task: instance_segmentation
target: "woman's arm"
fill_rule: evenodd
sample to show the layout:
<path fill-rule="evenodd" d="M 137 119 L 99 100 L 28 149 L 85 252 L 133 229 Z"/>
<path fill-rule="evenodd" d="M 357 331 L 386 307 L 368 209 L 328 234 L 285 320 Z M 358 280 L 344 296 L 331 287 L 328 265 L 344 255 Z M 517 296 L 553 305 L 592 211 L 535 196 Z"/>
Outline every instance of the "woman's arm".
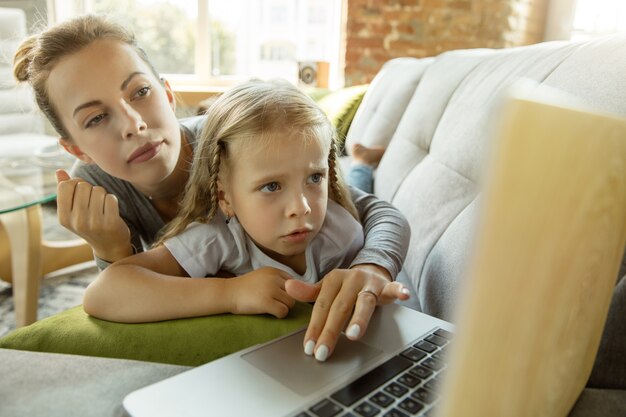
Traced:
<path fill-rule="evenodd" d="M 360 217 L 364 232 L 364 245 L 352 262 L 351 267 L 362 264 L 373 264 L 383 268 L 388 272 L 389 276 L 393 281 L 401 269 L 408 250 L 410 238 L 410 225 L 402 213 L 391 204 L 380 199 L 374 195 L 366 193 L 354 187 L 350 187 L 351 195 Z"/>
<path fill-rule="evenodd" d="M 112 262 L 124 258 L 133 254 L 133 247 L 131 243 L 131 233 L 129 228 L 120 216 L 117 198 L 102 187 L 93 185 L 79 178 L 71 179 L 66 171 L 58 170 L 56 174 L 58 184 L 57 189 L 57 212 L 59 223 L 66 228 L 85 240 L 93 248 L 95 258 L 108 262 Z"/>
<path fill-rule="evenodd" d="M 315 285 L 310 285 L 293 280 L 287 283 L 287 292 L 296 299 L 303 301 L 315 301 L 312 316 L 304 340 L 304 349 L 306 354 L 313 355 L 320 361 L 325 361 L 332 353 L 346 322 L 346 334 L 350 339 L 357 340 L 364 334 L 376 306 L 392 302 L 397 299 L 407 300 L 410 292 L 400 284 L 392 281 L 400 270 L 408 249 L 410 234 L 410 227 L 403 215 L 394 207 L 372 195 L 351 188 L 352 197 L 361 218 L 364 230 L 365 240 L 364 246 L 352 263 L 350 269 L 334 269 Z"/>
<path fill-rule="evenodd" d="M 268 313 L 280 318 L 285 317 L 295 301 L 285 293 L 285 280 L 292 278 L 283 271 L 272 268 L 263 268 L 235 278 L 190 278 L 165 246 L 160 246 L 150 250 L 121 260 L 113 264 L 99 274 L 86 290 L 83 301 L 84 310 L 92 316 L 111 321 L 132 323 L 148 322 L 225 313 L 242 314 L 259 314 Z"/>

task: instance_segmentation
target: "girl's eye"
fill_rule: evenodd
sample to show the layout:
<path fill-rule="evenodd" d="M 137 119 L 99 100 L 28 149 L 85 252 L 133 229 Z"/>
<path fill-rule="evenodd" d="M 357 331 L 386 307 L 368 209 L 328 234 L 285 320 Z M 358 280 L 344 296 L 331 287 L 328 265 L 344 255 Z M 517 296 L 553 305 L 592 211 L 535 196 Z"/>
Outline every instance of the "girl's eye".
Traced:
<path fill-rule="evenodd" d="M 324 177 L 324 175 L 320 173 L 318 173 L 311 175 L 309 178 L 309 182 L 313 184 L 317 184 L 321 183 Z"/>
<path fill-rule="evenodd" d="M 98 124 L 106 117 L 106 113 L 101 113 L 103 114 L 98 114 L 98 115 L 88 120 L 86 124 L 86 128 L 88 128 L 94 126 Z"/>
<path fill-rule="evenodd" d="M 271 193 L 278 191 L 280 188 L 279 184 L 276 182 L 273 182 L 269 183 L 260 188 L 260 191 L 264 192 Z"/>

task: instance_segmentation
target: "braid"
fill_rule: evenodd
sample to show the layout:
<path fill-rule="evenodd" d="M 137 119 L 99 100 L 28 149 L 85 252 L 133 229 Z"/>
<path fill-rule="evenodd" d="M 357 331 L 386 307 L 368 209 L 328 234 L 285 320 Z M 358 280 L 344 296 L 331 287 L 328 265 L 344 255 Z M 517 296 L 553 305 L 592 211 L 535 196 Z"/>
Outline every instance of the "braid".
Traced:
<path fill-rule="evenodd" d="M 329 182 L 331 194 L 336 202 L 343 206 L 343 197 L 339 186 L 339 182 L 337 172 L 336 153 L 336 142 L 334 138 L 330 140 L 331 142 L 329 153 Z"/>
<path fill-rule="evenodd" d="M 202 158 L 203 152 L 199 151 L 195 154 L 191 173 L 185 188 L 182 200 L 179 206 L 179 212 L 175 218 L 166 226 L 163 232 L 152 246 L 155 247 L 161 244 L 166 240 L 180 233 L 192 222 L 209 223 L 215 216 L 217 212 L 218 202 L 217 179 L 220 166 L 221 154 L 222 145 L 220 141 L 211 141 L 208 145 L 208 150 L 209 158 Z M 203 159 L 210 159 L 208 170 L 202 162 Z M 205 204 L 207 195 L 209 195 L 209 203 L 208 212 Z"/>
<path fill-rule="evenodd" d="M 357 210 L 353 202 L 349 191 L 343 181 L 339 168 L 337 160 L 338 149 L 335 137 L 333 136 L 331 140 L 328 159 L 329 165 L 329 194 L 332 199 L 347 210 L 358 222 L 359 218 Z"/>
<path fill-rule="evenodd" d="M 218 176 L 221 160 L 221 153 L 223 145 L 219 139 L 211 142 L 209 154 L 210 160 L 208 185 L 209 183 L 209 193 L 210 203 L 209 210 L 206 217 L 206 222 L 210 222 L 215 216 L 217 212 L 219 197 L 217 184 L 218 180 Z"/>

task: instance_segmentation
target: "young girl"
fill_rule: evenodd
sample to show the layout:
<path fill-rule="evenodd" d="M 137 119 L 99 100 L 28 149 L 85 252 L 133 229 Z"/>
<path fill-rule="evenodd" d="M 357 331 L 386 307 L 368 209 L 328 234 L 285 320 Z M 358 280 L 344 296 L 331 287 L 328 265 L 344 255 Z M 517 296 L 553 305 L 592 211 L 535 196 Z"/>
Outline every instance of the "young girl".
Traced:
<path fill-rule="evenodd" d="M 103 17 L 83 16 L 52 27 L 24 42 L 14 57 L 14 73 L 17 80 L 31 83 L 38 104 L 60 136 L 60 143 L 81 161 L 74 170 L 75 179 L 60 171 L 57 204 L 59 222 L 85 239 L 92 247 L 99 266 L 106 267 L 109 263 L 143 250 L 143 246 L 153 243 L 157 234 L 176 214 L 180 197 L 186 181 L 196 139 L 205 119 L 201 117 L 179 123 L 175 116 L 174 96 L 167 82 L 161 80 L 145 54 L 137 45 L 131 32 Z M 348 269 L 334 269 L 320 282 L 313 286 L 300 282 L 288 286 L 291 295 L 302 301 L 316 301 L 307 335 L 321 344 L 334 345 L 344 323 L 349 319 L 360 327 L 359 338 L 364 332 L 375 305 L 364 296 L 356 297 L 360 290 L 373 288 L 377 295 L 399 271 L 408 246 L 408 224 L 394 207 L 372 196 L 350 189 L 364 229 L 365 243 Z M 398 286 L 395 297 L 403 297 Z M 184 299 L 178 303 L 186 306 L 190 302 Z"/>

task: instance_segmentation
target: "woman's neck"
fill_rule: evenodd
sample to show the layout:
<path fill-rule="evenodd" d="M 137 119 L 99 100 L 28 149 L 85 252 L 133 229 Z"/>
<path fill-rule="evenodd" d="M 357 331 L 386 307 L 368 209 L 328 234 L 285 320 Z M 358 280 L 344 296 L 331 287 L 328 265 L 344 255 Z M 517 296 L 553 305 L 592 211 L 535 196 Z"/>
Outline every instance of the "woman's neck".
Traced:
<path fill-rule="evenodd" d="M 173 172 L 152 190 L 141 190 L 148 198 L 159 213 L 165 222 L 167 222 L 174 218 L 177 213 L 179 201 L 184 189 L 189 176 L 189 166 L 192 159 L 193 149 L 183 132 L 181 132 L 181 148 L 178 160 Z"/>

